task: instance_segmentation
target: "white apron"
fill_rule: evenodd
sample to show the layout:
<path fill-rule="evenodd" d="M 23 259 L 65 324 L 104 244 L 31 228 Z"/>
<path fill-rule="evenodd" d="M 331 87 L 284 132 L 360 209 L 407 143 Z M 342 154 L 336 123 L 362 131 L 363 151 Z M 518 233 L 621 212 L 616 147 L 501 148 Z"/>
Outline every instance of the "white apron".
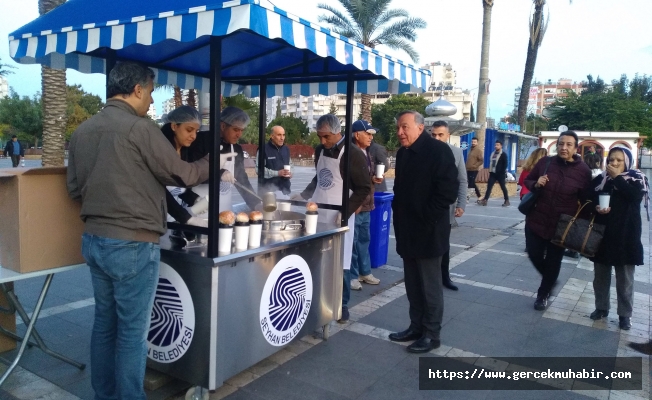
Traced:
<path fill-rule="evenodd" d="M 220 189 L 219 208 L 219 212 L 227 210 L 232 210 L 232 193 L 234 185 L 228 182 L 224 182 L 220 180 Z M 227 160 L 222 168 L 228 170 L 234 178 L 235 157 L 232 157 L 228 160 Z M 233 145 L 231 145 L 231 152 L 234 153 Z"/>
<path fill-rule="evenodd" d="M 344 152 L 344 148 L 342 148 L 337 159 L 324 156 L 323 149 L 317 165 L 317 186 L 311 199 L 313 202 L 332 205 L 341 206 L 342 204 L 343 179 L 340 172 L 340 160 Z M 355 221 L 355 213 L 353 213 L 348 221 L 349 231 L 345 233 L 344 239 L 343 260 L 343 267 L 345 271 L 350 269 L 352 253 Z M 332 224 L 335 221 L 340 219 L 340 212 L 335 210 L 328 210 L 324 209 L 319 211 L 318 221 Z"/>

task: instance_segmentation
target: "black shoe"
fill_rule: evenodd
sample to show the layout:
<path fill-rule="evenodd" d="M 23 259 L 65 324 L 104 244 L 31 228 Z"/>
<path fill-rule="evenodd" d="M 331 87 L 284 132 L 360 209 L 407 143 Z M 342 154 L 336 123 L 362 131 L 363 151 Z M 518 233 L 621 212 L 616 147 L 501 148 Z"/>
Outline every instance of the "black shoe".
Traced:
<path fill-rule="evenodd" d="M 599 320 L 608 316 L 609 312 L 608 310 L 602 310 L 596 309 L 595 311 L 590 314 L 590 319 L 595 320 Z"/>
<path fill-rule="evenodd" d="M 625 330 L 630 330 L 631 326 L 631 324 L 630 317 L 627 317 L 619 316 L 619 325 L 620 329 Z"/>
<path fill-rule="evenodd" d="M 458 291 L 458 287 L 457 286 L 453 284 L 452 280 L 448 279 L 449 280 L 445 280 L 442 282 L 444 287 L 454 291 Z"/>
<path fill-rule="evenodd" d="M 342 307 L 342 313 L 341 317 L 337 322 L 341 324 L 348 322 L 350 317 L 348 307 Z"/>
<path fill-rule="evenodd" d="M 538 311 L 544 311 L 546 308 L 548 304 L 547 300 L 548 296 L 538 296 L 534 303 L 534 309 Z"/>
<path fill-rule="evenodd" d="M 424 336 L 407 347 L 407 351 L 411 353 L 426 353 L 434 349 L 439 348 L 441 344 L 439 340 L 429 338 Z"/>
<path fill-rule="evenodd" d="M 422 333 L 413 330 L 409 328 L 403 332 L 392 333 L 388 336 L 391 341 L 401 342 L 405 342 L 419 339 L 422 337 Z"/>
<path fill-rule="evenodd" d="M 637 351 L 647 355 L 652 355 L 652 340 L 651 340 L 647 343 L 633 343 L 633 342 L 628 344 L 629 347 Z"/>

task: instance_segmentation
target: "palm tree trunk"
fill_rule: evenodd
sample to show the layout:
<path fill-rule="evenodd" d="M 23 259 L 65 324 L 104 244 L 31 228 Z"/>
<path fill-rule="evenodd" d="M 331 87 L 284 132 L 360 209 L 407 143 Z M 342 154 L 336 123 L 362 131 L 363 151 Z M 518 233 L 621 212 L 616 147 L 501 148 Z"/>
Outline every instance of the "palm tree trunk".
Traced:
<path fill-rule="evenodd" d="M 196 93 L 195 89 L 190 89 L 189 88 L 187 97 L 186 102 L 187 105 L 192 107 L 196 107 Z"/>
<path fill-rule="evenodd" d="M 181 107 L 183 105 L 182 94 L 181 89 L 177 86 L 175 84 L 174 89 L 174 94 L 173 99 L 174 97 L 175 108 Z"/>
<path fill-rule="evenodd" d="M 64 158 L 65 128 L 67 120 L 66 113 L 66 74 L 65 70 L 60 70 L 52 69 L 46 66 L 42 66 L 42 96 L 43 118 L 43 147 L 42 166 L 46 167 L 59 166 L 64 166 Z M 39 0 L 39 13 L 42 15 L 63 4 L 66 0 Z"/>
<path fill-rule="evenodd" d="M 361 111 L 362 119 L 365 120 L 371 124 L 372 123 L 371 110 L 371 100 L 372 96 L 368 94 L 361 94 Z"/>
<path fill-rule="evenodd" d="M 543 19 L 543 7 L 545 4 L 545 0 L 535 1 L 535 9 L 530 28 L 530 34 L 523 80 L 518 105 L 517 116 L 518 124 L 525 130 L 527 119 L 527 111 L 529 100 L 529 93 L 536 63 L 539 48 L 542 42 L 544 30 Z"/>
<path fill-rule="evenodd" d="M 483 26 L 482 41 L 481 60 L 478 93 L 477 122 L 482 125 L 477 135 L 479 148 L 484 149 L 486 126 L 486 120 L 488 88 L 489 53 L 490 45 L 491 21 L 491 16 L 494 0 L 482 0 L 483 8 L 484 12 L 483 17 Z"/>

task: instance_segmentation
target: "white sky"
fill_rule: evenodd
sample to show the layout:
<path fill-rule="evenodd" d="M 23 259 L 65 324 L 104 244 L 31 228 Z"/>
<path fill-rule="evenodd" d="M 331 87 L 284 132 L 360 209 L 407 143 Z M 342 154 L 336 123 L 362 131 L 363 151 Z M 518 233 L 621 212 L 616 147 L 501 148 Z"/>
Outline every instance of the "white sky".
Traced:
<path fill-rule="evenodd" d="M 650 16 L 652 12 L 652 0 L 574 0 L 571 6 L 567 0 L 548 0 L 550 24 L 538 56 L 535 78 L 541 80 L 565 78 L 581 81 L 589 74 L 602 77 L 606 81 L 619 78 L 624 72 L 631 78 L 635 73 L 652 75 L 652 36 L 650 32 Z M 482 27 L 482 11 L 481 0 L 397 0 L 392 3 L 392 8 L 404 8 L 413 16 L 419 16 L 427 21 L 428 28 L 418 31 L 418 38 L 414 46 L 420 56 L 419 65 L 434 61 L 450 63 L 457 72 L 457 86 L 475 91 L 478 84 Z M 492 15 L 491 52 L 489 70 L 491 85 L 488 115 L 497 119 L 507 114 L 513 107 L 514 89 L 522 84 L 528 37 L 528 19 L 531 12 L 532 0 L 496 0 Z M 7 34 L 38 17 L 37 0 L 0 0 L 0 57 L 3 63 L 18 66 L 14 74 L 8 76 L 9 84 L 21 95 L 31 95 L 40 90 L 40 67 L 36 65 L 18 65 L 9 58 Z M 317 4 L 326 0 L 271 0 L 278 7 L 315 23 L 322 12 L 317 9 Z M 69 70 L 68 84 L 81 84 L 85 90 L 104 97 L 104 75 L 88 75 Z M 162 101 L 172 96 L 167 92 L 155 92 L 156 109 L 160 113 Z M 405 53 L 380 47 L 379 49 L 406 61 L 410 61 Z M 340 6 L 335 0 L 327 3 Z"/>

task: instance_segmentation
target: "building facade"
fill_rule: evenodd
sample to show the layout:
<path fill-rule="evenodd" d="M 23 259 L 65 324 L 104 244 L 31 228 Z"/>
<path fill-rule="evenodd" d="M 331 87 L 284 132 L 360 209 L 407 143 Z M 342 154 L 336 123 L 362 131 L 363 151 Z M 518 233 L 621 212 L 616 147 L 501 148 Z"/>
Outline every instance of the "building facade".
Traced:
<path fill-rule="evenodd" d="M 562 78 L 555 82 L 549 79 L 547 82 L 542 82 L 534 81 L 530 88 L 528 103 L 528 114 L 533 113 L 537 115 L 542 115 L 544 109 L 550 106 L 556 99 L 567 97 L 569 91 L 573 92 L 579 95 L 584 89 L 585 81 L 576 82 L 566 78 Z M 521 87 L 516 87 L 514 97 L 514 108 L 517 108 L 520 97 Z"/>
<path fill-rule="evenodd" d="M 0 77 L 0 99 L 4 98 L 5 96 L 9 96 L 9 85 L 7 79 L 1 76 Z"/>

